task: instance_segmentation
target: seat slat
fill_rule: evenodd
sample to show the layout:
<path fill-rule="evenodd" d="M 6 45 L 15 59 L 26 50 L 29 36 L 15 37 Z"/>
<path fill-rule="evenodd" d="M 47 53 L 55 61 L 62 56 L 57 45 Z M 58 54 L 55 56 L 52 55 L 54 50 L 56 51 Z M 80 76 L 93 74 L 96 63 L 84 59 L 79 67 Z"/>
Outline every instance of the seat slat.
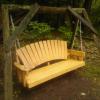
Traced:
<path fill-rule="evenodd" d="M 82 61 L 72 60 L 68 60 L 66 61 L 62 61 L 58 63 L 53 64 L 48 66 L 45 66 L 42 68 L 35 70 L 28 74 L 28 76 L 26 80 L 27 82 L 28 87 L 30 88 L 40 84 L 51 79 L 61 75 L 68 72 L 76 69 L 85 65 L 86 64 Z M 34 75 L 34 79 L 33 77 Z"/>

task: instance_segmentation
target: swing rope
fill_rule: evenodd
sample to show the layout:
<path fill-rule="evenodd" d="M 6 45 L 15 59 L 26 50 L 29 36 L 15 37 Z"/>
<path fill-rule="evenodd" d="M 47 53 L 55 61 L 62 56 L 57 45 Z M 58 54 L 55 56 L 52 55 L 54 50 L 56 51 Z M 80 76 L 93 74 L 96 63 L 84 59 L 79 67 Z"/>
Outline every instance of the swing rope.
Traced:
<path fill-rule="evenodd" d="M 79 32 L 80 44 L 80 50 L 83 51 L 83 43 L 82 36 L 82 32 L 81 21 L 78 20 L 77 23 L 75 31 L 74 37 L 71 49 L 75 48 L 74 47 L 74 43 L 76 42 L 74 42 L 78 33 L 77 30 L 78 32 L 78 25 L 79 27 Z"/>
<path fill-rule="evenodd" d="M 81 21 L 80 22 L 80 48 L 82 52 L 83 50 L 83 43 L 82 36 L 82 32 Z"/>

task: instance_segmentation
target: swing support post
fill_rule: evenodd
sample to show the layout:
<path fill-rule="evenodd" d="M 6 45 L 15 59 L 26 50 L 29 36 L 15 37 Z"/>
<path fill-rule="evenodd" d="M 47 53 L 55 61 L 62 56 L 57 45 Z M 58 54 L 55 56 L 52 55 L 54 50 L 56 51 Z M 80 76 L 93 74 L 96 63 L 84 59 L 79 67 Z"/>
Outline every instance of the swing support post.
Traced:
<path fill-rule="evenodd" d="M 4 65 L 4 84 L 5 82 L 4 87 L 4 94 L 5 92 L 4 100 L 13 100 L 13 94 L 12 96 L 13 92 L 12 79 L 12 61 L 11 48 L 10 50 L 9 45 L 5 45 L 10 35 L 9 22 L 9 16 L 8 5 L 6 5 L 2 4 L 1 8 L 2 12 L 2 17 L 3 31 L 3 36 L 4 50 L 4 62 L 5 60 Z M 9 52 L 6 52 L 7 48 Z"/>

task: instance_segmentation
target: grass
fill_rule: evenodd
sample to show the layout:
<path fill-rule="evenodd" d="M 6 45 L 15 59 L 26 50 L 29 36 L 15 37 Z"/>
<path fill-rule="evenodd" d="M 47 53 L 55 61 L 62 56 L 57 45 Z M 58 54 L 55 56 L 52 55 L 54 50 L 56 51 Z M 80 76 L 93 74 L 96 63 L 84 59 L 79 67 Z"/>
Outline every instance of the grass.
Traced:
<path fill-rule="evenodd" d="M 90 78 L 100 78 L 100 64 L 99 64 L 95 62 L 91 63 L 86 63 L 86 65 L 83 69 L 83 70 L 79 72 L 79 74 L 85 77 Z"/>

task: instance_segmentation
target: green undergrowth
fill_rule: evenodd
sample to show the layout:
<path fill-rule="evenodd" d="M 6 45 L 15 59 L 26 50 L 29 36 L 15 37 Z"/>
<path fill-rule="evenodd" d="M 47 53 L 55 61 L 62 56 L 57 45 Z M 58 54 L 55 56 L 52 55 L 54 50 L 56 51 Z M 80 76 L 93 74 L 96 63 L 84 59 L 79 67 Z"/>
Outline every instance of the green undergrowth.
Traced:
<path fill-rule="evenodd" d="M 71 40 L 72 34 L 71 30 L 65 25 L 61 26 L 57 29 L 56 30 L 53 26 L 52 28 L 48 23 L 41 23 L 37 21 L 32 21 L 34 22 L 30 22 L 30 23 L 27 27 L 23 34 L 23 35 L 20 36 L 20 39 L 23 40 L 27 41 L 28 40 L 29 41 L 34 40 L 35 41 L 49 39 L 61 39 L 69 41 Z"/>
<path fill-rule="evenodd" d="M 85 77 L 90 78 L 99 78 L 100 80 L 100 64 L 93 62 L 95 63 L 86 63 L 86 66 L 82 69 L 84 70 L 79 71 L 79 74 Z"/>

